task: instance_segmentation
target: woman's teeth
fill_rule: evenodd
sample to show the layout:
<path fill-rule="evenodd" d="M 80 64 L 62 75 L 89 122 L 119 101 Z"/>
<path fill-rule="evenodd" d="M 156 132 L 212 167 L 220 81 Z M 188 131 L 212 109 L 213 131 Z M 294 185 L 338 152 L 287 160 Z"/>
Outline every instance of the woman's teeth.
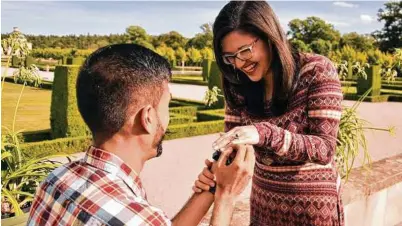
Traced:
<path fill-rule="evenodd" d="M 246 73 L 250 73 L 253 72 L 257 64 L 258 63 L 254 63 L 252 64 L 251 64 L 244 68 L 243 69 Z"/>

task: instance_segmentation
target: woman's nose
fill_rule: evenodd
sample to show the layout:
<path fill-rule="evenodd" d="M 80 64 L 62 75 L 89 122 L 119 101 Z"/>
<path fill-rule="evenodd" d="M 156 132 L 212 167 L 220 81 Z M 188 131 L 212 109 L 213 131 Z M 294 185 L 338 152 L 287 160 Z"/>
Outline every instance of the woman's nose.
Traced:
<path fill-rule="evenodd" d="M 234 62 L 234 66 L 238 69 L 240 69 L 244 66 L 245 62 L 245 61 L 238 58 L 235 58 Z"/>

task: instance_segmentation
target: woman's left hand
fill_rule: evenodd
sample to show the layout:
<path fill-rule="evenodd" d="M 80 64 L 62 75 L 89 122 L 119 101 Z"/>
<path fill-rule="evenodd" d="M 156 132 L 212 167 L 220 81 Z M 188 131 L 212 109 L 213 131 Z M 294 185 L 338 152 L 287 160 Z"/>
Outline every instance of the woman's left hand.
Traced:
<path fill-rule="evenodd" d="M 255 126 L 251 125 L 249 126 L 244 126 L 236 127 L 231 130 L 225 134 L 223 135 L 213 143 L 213 149 L 215 150 L 219 150 L 226 147 L 231 144 L 245 144 L 254 145 L 258 143 L 259 141 L 259 134 Z"/>

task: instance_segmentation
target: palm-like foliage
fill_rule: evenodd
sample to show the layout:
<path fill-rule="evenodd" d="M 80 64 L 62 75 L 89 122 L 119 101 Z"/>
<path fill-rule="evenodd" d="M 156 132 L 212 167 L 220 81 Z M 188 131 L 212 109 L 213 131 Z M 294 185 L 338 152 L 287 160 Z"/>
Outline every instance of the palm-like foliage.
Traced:
<path fill-rule="evenodd" d="M 13 128 L 3 127 L 7 132 L 1 138 L 1 156 L 2 168 L 1 181 L 2 185 L 1 192 L 2 214 L 4 212 L 9 215 L 13 213 L 17 216 L 21 215 L 23 213 L 22 208 L 30 202 L 32 201 L 36 188 L 49 174 L 54 169 L 61 165 L 61 163 L 50 160 L 52 159 L 65 156 L 67 155 L 56 155 L 29 160 L 25 159 L 21 151 L 19 138 L 22 131 L 15 131 L 15 120 L 19 104 L 23 91 L 25 84 L 21 91 L 14 114 Z M 2 209 L 6 206 L 11 206 L 8 211 Z"/>
<path fill-rule="evenodd" d="M 347 61 L 343 61 L 340 63 L 335 63 L 335 67 L 337 68 L 339 77 L 341 78 L 339 79 L 345 80 L 347 78 L 348 74 L 348 63 Z"/>
<path fill-rule="evenodd" d="M 391 133 L 395 132 L 393 127 L 389 128 L 383 128 L 369 127 L 370 123 L 365 120 L 360 118 L 358 114 L 357 109 L 360 104 L 369 93 L 370 93 L 371 89 L 370 89 L 351 107 L 344 107 L 340 122 L 338 134 L 337 139 L 337 143 L 335 159 L 337 163 L 338 170 L 339 170 L 343 178 L 347 180 L 350 172 L 354 165 L 355 160 L 361 149 L 363 152 L 363 161 L 362 163 L 364 167 L 369 168 L 371 163 L 371 159 L 367 144 L 366 138 L 364 132 L 368 130 L 386 131 Z"/>
<path fill-rule="evenodd" d="M 49 174 L 53 170 L 62 164 L 51 160 L 52 159 L 67 155 L 54 155 L 43 158 L 31 159 L 25 159 L 20 148 L 20 141 L 21 131 L 15 131 L 15 127 L 16 117 L 20 101 L 26 84 L 29 83 L 38 86 L 41 82 L 37 67 L 34 65 L 29 67 L 20 67 L 15 76 L 16 80 L 23 82 L 23 84 L 14 113 L 12 128 L 3 127 L 7 133 L 1 136 L 1 167 L 2 165 L 1 182 L 2 186 L 1 191 L 1 198 L 2 214 L 19 216 L 23 213 L 22 208 L 28 205 L 32 200 L 37 187 Z M 21 58 L 26 57 L 30 51 L 27 40 L 20 32 L 15 32 L 7 39 L 2 40 L 3 49 L 9 50 L 11 55 L 15 55 Z M 4 81 L 7 71 L 10 59 L 9 59 L 4 74 L 1 90 L 3 90 Z"/>
<path fill-rule="evenodd" d="M 33 64 L 27 67 L 23 66 L 16 70 L 13 75 L 14 77 L 14 81 L 16 82 L 20 82 L 29 84 L 34 86 L 37 87 L 42 84 L 42 79 L 39 73 L 39 70 L 36 65 Z"/>
<path fill-rule="evenodd" d="M 221 92 L 221 90 L 216 86 L 215 85 L 212 89 L 208 89 L 205 94 L 204 98 L 203 102 L 204 100 L 205 105 L 209 107 L 215 103 L 219 101 L 218 98 L 218 97 L 222 97 L 224 96 L 220 94 Z"/>
<path fill-rule="evenodd" d="M 8 74 L 7 74 L 11 58 L 12 55 L 16 56 L 20 58 L 24 58 L 28 55 L 31 50 L 29 46 L 28 42 L 26 38 L 22 33 L 18 31 L 14 31 L 10 36 L 9 38 L 5 39 L 2 40 L 2 47 L 5 51 L 9 53 L 8 59 L 7 62 L 6 67 L 3 73 L 3 80 L 1 88 L 3 89 L 5 78 Z"/>
<path fill-rule="evenodd" d="M 4 170 L 2 170 L 2 181 L 1 198 L 2 206 L 8 203 L 11 207 L 8 214 L 14 213 L 16 217 L 23 214 L 22 208 L 28 204 L 33 200 L 34 194 L 37 187 L 49 174 L 53 170 L 58 167 L 61 163 L 49 160 L 50 158 L 61 157 L 62 155 L 35 159 L 26 161 L 22 156 L 19 146 L 15 144 L 2 142 L 1 160 Z M 16 137 L 16 133 L 10 136 Z"/>
<path fill-rule="evenodd" d="M 357 72 L 355 73 L 357 77 L 361 77 L 365 79 L 367 79 L 367 75 L 365 69 L 371 66 L 369 65 L 371 64 L 365 63 L 366 64 L 362 64 L 359 62 L 355 62 L 355 63 L 352 67 L 353 71 Z"/>

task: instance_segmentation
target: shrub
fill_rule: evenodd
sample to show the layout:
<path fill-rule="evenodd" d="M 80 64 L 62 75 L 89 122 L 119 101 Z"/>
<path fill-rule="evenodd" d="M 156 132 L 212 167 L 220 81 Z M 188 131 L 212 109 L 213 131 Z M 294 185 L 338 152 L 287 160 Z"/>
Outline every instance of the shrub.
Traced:
<path fill-rule="evenodd" d="M 81 136 L 79 137 L 63 138 L 46 141 L 37 142 L 22 144 L 21 149 L 25 157 L 30 158 L 44 157 L 55 154 L 72 154 L 80 152 L 84 152 L 88 148 L 91 143 L 91 138 L 88 136 Z"/>
<path fill-rule="evenodd" d="M 197 118 L 193 116 L 177 114 L 173 113 L 171 114 L 170 115 L 170 121 L 169 125 L 174 125 L 190 123 L 194 122 Z"/>
<path fill-rule="evenodd" d="M 171 106 L 173 105 L 180 106 L 195 106 L 199 109 L 203 107 L 204 105 L 205 104 L 201 101 L 192 100 L 179 98 L 174 98 L 171 102 L 170 108 L 175 106 Z"/>
<path fill-rule="evenodd" d="M 363 64 L 362 65 L 367 63 L 367 54 L 364 52 L 357 52 L 356 55 L 355 61 L 361 63 L 359 64 Z"/>
<path fill-rule="evenodd" d="M 197 106 L 184 106 L 182 107 L 174 107 L 169 109 L 170 113 L 175 114 L 183 115 L 188 116 L 196 116 L 197 110 L 198 110 Z"/>
<path fill-rule="evenodd" d="M 218 109 L 216 110 L 209 110 L 201 111 L 197 112 L 197 121 L 199 122 L 208 121 L 219 120 L 223 120 L 224 118 L 224 109 Z"/>
<path fill-rule="evenodd" d="M 222 83 L 221 76 L 221 72 L 216 62 L 217 61 L 215 61 L 211 63 L 210 76 L 208 82 L 208 89 L 211 90 L 216 86 L 218 89 L 222 90 Z M 224 106 L 224 99 L 221 95 L 220 97 L 219 95 L 218 100 L 214 105 L 211 106 L 214 108 L 223 108 Z"/>
<path fill-rule="evenodd" d="M 183 84 L 196 85 L 202 86 L 206 86 L 209 84 L 205 81 L 201 80 L 191 80 L 184 78 L 179 78 L 181 77 L 175 78 L 175 77 L 170 80 L 171 83 Z"/>
<path fill-rule="evenodd" d="M 13 67 L 17 68 L 21 66 L 21 58 L 20 58 L 16 56 L 12 56 L 11 63 L 12 67 Z"/>
<path fill-rule="evenodd" d="M 32 65 L 33 64 L 35 64 L 35 59 L 31 56 L 27 56 L 25 59 L 25 67 L 28 67 Z"/>
<path fill-rule="evenodd" d="M 76 90 L 75 85 L 79 70 L 79 66 L 75 65 L 68 66 L 64 65 L 62 66 L 57 66 L 55 72 L 54 80 L 52 90 L 51 111 L 50 120 L 51 124 L 52 136 L 54 138 L 70 137 L 81 136 L 90 134 L 86 125 L 82 119 L 77 107 L 76 98 Z"/>
<path fill-rule="evenodd" d="M 68 58 L 67 59 L 67 65 L 77 65 L 81 66 L 84 63 L 85 59 L 86 58 L 80 57 L 70 57 Z"/>
<path fill-rule="evenodd" d="M 176 139 L 179 138 L 195 136 L 209 134 L 214 133 L 223 132 L 224 126 L 224 121 L 222 120 L 218 120 L 214 121 L 202 122 L 195 123 L 176 125 L 170 126 L 168 127 L 166 140 Z"/>
<path fill-rule="evenodd" d="M 45 130 L 33 131 L 30 131 L 22 132 L 22 138 L 21 143 L 34 142 L 42 141 L 51 139 L 51 130 L 49 129 Z"/>
<path fill-rule="evenodd" d="M 377 50 L 372 50 L 368 52 L 368 57 L 367 61 L 369 64 L 382 65 L 383 65 L 384 61 L 385 54 L 380 51 L 381 50 L 375 49 Z"/>
<path fill-rule="evenodd" d="M 21 145 L 21 150 L 24 156 L 28 158 L 32 158 L 48 156 L 54 154 L 72 154 L 81 152 L 85 152 L 91 143 L 91 137 L 87 136 L 78 136 L 80 137 L 61 138 L 48 141 L 37 142 L 24 144 Z M 173 125 L 169 126 L 166 135 L 165 140 L 168 140 L 180 138 L 195 136 L 222 132 L 224 128 L 224 120 L 215 120 L 215 121 L 192 123 L 187 124 Z"/>
<path fill-rule="evenodd" d="M 210 74 L 211 65 L 212 61 L 210 60 L 203 60 L 202 65 L 202 73 L 203 81 L 208 81 Z"/>
<path fill-rule="evenodd" d="M 69 48 L 62 49 L 58 48 L 40 48 L 38 49 L 33 49 L 31 55 L 36 58 L 44 58 L 48 59 L 49 58 L 58 59 L 62 59 L 66 57 L 72 56 L 77 57 L 86 57 L 90 55 L 94 50 L 95 49 L 79 49 L 77 50 Z M 65 62 L 62 64 L 66 64 Z"/>

